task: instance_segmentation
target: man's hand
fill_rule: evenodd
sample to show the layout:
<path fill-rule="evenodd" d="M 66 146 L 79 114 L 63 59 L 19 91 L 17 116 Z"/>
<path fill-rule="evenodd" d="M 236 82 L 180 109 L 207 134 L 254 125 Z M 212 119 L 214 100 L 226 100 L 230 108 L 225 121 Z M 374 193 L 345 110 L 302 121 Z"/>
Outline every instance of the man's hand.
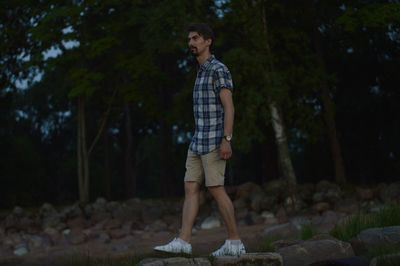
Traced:
<path fill-rule="evenodd" d="M 232 151 L 230 142 L 229 142 L 224 139 L 223 139 L 221 143 L 220 150 L 220 157 L 224 160 L 228 160 L 232 155 Z"/>

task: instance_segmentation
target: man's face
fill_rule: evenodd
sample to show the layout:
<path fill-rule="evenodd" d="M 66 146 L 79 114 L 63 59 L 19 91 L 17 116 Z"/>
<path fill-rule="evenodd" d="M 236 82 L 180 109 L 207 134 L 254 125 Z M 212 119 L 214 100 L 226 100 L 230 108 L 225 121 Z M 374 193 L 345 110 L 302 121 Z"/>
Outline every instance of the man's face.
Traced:
<path fill-rule="evenodd" d="M 205 52 L 209 51 L 209 47 L 211 44 L 212 40 L 210 39 L 205 40 L 203 37 L 196 32 L 189 32 L 188 39 L 188 44 L 190 52 L 195 56 L 198 56 L 204 53 Z"/>

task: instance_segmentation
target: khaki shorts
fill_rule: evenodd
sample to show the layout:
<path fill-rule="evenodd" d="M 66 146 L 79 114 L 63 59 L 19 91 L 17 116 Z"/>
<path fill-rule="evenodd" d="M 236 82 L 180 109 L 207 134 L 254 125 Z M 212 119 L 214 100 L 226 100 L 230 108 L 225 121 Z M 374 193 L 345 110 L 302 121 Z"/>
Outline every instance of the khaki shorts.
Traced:
<path fill-rule="evenodd" d="M 216 149 L 211 152 L 207 154 L 203 155 L 198 155 L 189 150 L 188 151 L 186 163 L 186 171 L 184 181 L 195 181 L 201 185 L 205 179 L 205 187 L 224 185 L 224 180 L 226 161 L 222 159 L 219 154 L 219 149 Z"/>

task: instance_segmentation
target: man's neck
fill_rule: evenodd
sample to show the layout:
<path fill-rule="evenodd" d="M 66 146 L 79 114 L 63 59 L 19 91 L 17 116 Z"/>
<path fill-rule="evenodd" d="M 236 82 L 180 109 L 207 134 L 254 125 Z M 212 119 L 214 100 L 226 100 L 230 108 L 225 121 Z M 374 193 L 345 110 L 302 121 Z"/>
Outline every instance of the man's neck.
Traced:
<path fill-rule="evenodd" d="M 197 56 L 196 58 L 200 66 L 201 65 L 202 65 L 205 61 L 211 57 L 211 53 L 208 51 L 202 54 Z"/>

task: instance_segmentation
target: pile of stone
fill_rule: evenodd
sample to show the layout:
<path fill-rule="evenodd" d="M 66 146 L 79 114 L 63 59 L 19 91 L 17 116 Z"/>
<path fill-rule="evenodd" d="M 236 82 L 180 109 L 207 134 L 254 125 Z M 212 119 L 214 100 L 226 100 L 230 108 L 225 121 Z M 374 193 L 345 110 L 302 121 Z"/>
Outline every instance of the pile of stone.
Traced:
<path fill-rule="evenodd" d="M 78 245 L 92 241 L 106 243 L 129 236 L 144 236 L 149 232 L 177 232 L 180 223 L 182 200 L 144 200 L 136 198 L 122 202 L 108 201 L 103 198 L 99 198 L 94 202 L 83 207 L 78 204 L 57 208 L 48 203 L 43 204 L 38 210 L 26 210 L 17 206 L 10 212 L 0 216 L 0 257 L 5 254 L 19 256 L 39 250 L 46 250 L 55 246 L 69 246 Z M 299 250 L 307 249 L 304 245 L 315 245 L 304 242 L 287 242 L 288 238 L 294 240 L 300 239 L 302 228 L 309 226 L 328 239 L 316 239 L 312 241 L 335 241 L 326 235 L 336 224 L 359 211 L 374 212 L 387 205 L 400 203 L 400 182 L 389 184 L 383 184 L 370 188 L 362 187 L 346 190 L 341 189 L 338 185 L 323 180 L 317 184 L 305 184 L 297 186 L 295 195 L 289 195 L 286 184 L 278 179 L 261 186 L 250 182 L 238 186 L 225 188 L 233 201 L 239 225 L 248 225 L 261 224 L 265 226 L 264 238 L 280 240 L 285 239 L 282 243 L 277 242 L 277 250 L 287 261 L 287 254 Z M 200 211 L 193 230 L 204 230 L 221 226 L 222 221 L 219 216 L 215 202 L 207 191 L 202 191 Z M 355 255 L 345 248 L 344 256 Z M 339 242 L 335 242 L 342 247 L 347 246 Z"/>

